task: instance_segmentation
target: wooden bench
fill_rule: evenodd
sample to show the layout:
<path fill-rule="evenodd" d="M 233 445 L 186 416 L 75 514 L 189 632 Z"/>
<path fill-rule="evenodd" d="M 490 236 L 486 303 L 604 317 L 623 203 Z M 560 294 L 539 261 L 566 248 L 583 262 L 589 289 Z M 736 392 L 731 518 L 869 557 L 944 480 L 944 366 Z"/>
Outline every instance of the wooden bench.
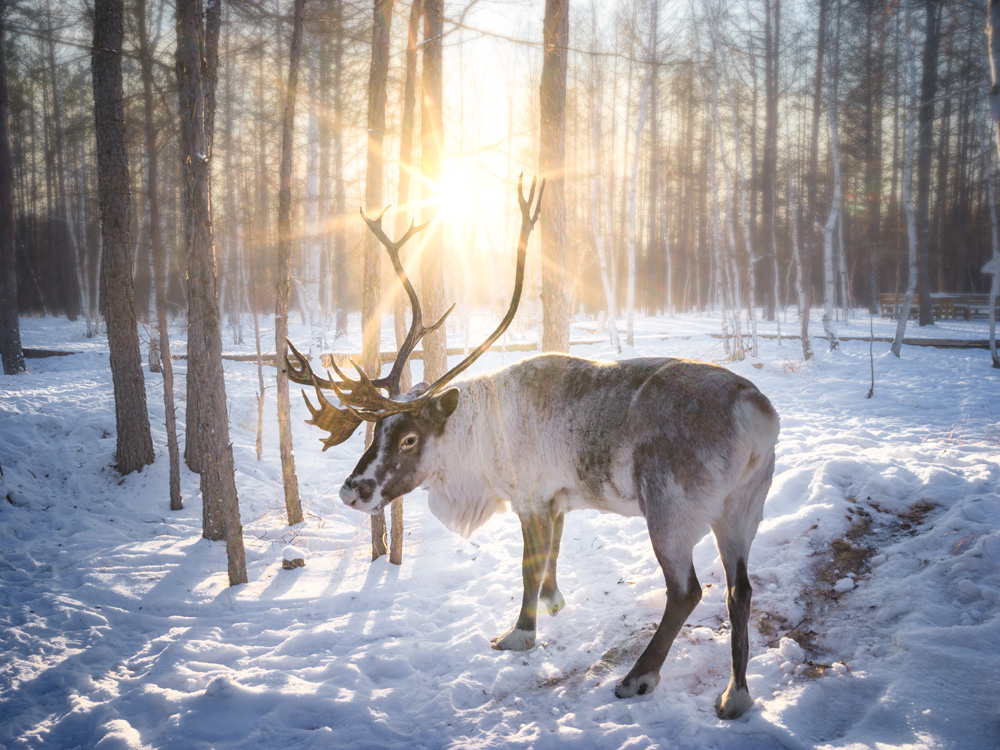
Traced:
<path fill-rule="evenodd" d="M 903 305 L 905 300 L 905 294 L 887 293 L 881 293 L 879 297 L 881 316 L 895 319 L 899 317 L 899 312 Z M 914 293 L 910 310 L 910 317 L 916 317 L 919 306 L 919 295 Z"/>
<path fill-rule="evenodd" d="M 989 294 L 963 294 L 937 293 L 931 295 L 931 307 L 934 320 L 966 320 L 989 317 Z M 882 317 L 897 318 L 905 300 L 905 294 L 882 293 L 879 298 Z M 919 294 L 914 294 L 909 317 L 914 318 L 918 315 L 920 300 Z M 997 304 L 998 318 L 1000 318 L 1000 304 Z"/>
<path fill-rule="evenodd" d="M 963 318 L 967 320 L 974 318 L 989 318 L 989 294 L 969 294 L 964 296 Z M 997 315 L 997 319 L 1000 319 L 1000 297 L 998 297 L 998 304 L 996 305 Z"/>

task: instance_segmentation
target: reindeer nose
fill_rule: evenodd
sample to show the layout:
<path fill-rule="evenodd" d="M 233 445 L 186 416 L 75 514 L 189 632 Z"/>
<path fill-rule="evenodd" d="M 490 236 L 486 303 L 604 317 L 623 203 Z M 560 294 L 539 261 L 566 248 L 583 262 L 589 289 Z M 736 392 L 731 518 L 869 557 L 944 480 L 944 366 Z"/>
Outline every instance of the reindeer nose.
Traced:
<path fill-rule="evenodd" d="M 358 479 L 353 476 L 349 476 L 345 481 L 340 493 L 340 497 L 345 504 L 352 506 L 356 505 L 359 501 L 364 502 L 368 502 L 371 498 L 374 492 L 375 486 L 375 481 L 371 479 Z"/>

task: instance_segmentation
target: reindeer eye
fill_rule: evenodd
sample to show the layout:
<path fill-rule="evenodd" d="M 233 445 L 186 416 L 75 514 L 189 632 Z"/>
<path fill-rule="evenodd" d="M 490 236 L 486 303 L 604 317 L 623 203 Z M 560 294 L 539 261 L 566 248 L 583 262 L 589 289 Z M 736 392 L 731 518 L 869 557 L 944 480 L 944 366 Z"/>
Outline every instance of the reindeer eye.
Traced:
<path fill-rule="evenodd" d="M 400 443 L 400 448 L 404 450 L 412 448 L 416 445 L 418 439 L 416 435 L 412 434 L 404 438 Z"/>

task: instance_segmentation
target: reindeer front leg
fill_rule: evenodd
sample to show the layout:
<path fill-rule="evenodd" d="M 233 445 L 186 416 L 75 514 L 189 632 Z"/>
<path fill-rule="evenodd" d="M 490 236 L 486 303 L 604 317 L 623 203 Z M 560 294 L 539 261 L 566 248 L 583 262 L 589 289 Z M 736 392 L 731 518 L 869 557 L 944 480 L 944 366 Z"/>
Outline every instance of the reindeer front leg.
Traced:
<path fill-rule="evenodd" d="M 523 586 L 523 596 L 520 612 L 513 628 L 503 635 L 493 639 L 492 648 L 499 650 L 511 650 L 522 651 L 531 649 L 535 644 L 536 623 L 538 600 L 542 578 L 545 573 L 553 538 L 553 519 L 549 513 L 526 513 L 519 516 L 521 524 L 524 545 L 522 570 Z"/>

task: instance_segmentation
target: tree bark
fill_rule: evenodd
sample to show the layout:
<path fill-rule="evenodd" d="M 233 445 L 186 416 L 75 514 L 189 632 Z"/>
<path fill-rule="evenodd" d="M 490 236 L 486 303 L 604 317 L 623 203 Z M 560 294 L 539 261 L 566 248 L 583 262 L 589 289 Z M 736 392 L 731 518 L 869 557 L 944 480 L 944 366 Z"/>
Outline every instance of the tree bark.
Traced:
<path fill-rule="evenodd" d="M 925 0 L 925 35 L 922 59 L 922 71 L 920 91 L 920 107 L 918 113 L 917 191 L 916 205 L 918 228 L 917 264 L 917 291 L 919 295 L 919 326 L 933 325 L 930 292 L 929 213 L 933 136 L 934 100 L 937 88 L 937 62 L 939 42 L 938 26 L 939 0 Z"/>
<path fill-rule="evenodd" d="M 14 216 L 14 186 L 13 165 L 10 147 L 9 114 L 9 96 L 7 75 L 5 34 L 6 0 L 0 0 L 0 357 L 5 375 L 13 375 L 25 370 L 20 334 L 17 289 L 17 273 Z"/>
<path fill-rule="evenodd" d="M 163 396 L 168 448 L 170 509 L 180 511 L 183 507 L 180 485 L 179 446 L 177 435 L 174 396 L 174 379 L 168 327 L 166 295 L 167 277 L 167 260 L 162 234 L 159 198 L 159 152 L 156 127 L 153 70 L 153 52 L 149 39 L 146 18 L 146 0 L 136 0 L 136 8 L 139 44 L 139 60 L 143 89 L 144 142 L 146 157 L 146 191 L 153 274 L 153 280 L 163 380 Z"/>
<path fill-rule="evenodd" d="M 371 62 L 368 89 L 368 131 L 365 201 L 368 212 L 380 212 L 383 204 L 383 179 L 385 118 L 390 36 L 393 0 L 375 0 L 371 52 Z M 377 238 L 370 232 L 366 232 L 365 239 L 362 314 L 363 345 L 361 366 L 369 377 L 377 378 L 380 370 L 379 352 L 381 331 L 380 278 L 380 250 Z M 372 561 L 387 553 L 386 527 L 384 512 L 371 516 L 372 530 Z M 371 444 L 373 432 L 369 423 L 366 444 Z"/>
<path fill-rule="evenodd" d="M 541 265 L 542 273 L 541 292 L 543 323 L 541 347 L 543 351 L 569 352 L 570 312 L 566 289 L 566 240 L 565 155 L 567 66 L 569 27 L 569 0 L 546 0 L 543 33 L 543 59 L 540 92 L 539 164 L 541 175 L 546 181 L 545 207 L 541 216 Z"/>
<path fill-rule="evenodd" d="M 775 230 L 775 221 L 777 181 L 778 85 L 780 34 L 780 0 L 764 0 L 765 10 L 765 118 L 763 148 L 761 167 L 761 238 L 762 282 L 768 291 L 765 313 L 767 320 L 775 321 L 776 301 L 777 249 Z"/>
<path fill-rule="evenodd" d="M 822 110 L 822 91 L 826 36 L 826 25 L 827 13 L 830 0 L 819 0 L 816 61 L 813 88 L 812 117 L 810 143 L 810 151 L 806 190 L 807 216 L 805 231 L 805 250 L 802 257 L 802 263 L 804 283 L 803 308 L 800 312 L 801 318 L 801 338 L 804 360 L 809 361 L 813 355 L 809 333 L 809 322 L 813 292 L 812 270 L 813 260 L 816 255 L 816 221 L 818 205 L 818 166 L 820 117 Z"/>
<path fill-rule="evenodd" d="M 828 338 L 830 351 L 836 349 L 840 344 L 833 326 L 833 311 L 836 304 L 837 276 L 836 266 L 837 234 L 841 220 L 842 198 L 842 180 L 839 147 L 839 111 L 838 107 L 840 38 L 840 0 L 836 0 L 836 31 L 827 72 L 829 90 L 828 103 L 828 117 L 830 136 L 830 155 L 833 171 L 833 191 L 829 216 L 824 228 L 824 280 L 825 284 L 823 326 Z"/>
<path fill-rule="evenodd" d="M 194 0 L 198 9 L 198 66 L 202 100 L 200 106 L 203 149 L 200 153 L 209 159 L 212 152 L 214 137 L 215 94 L 217 79 L 219 33 L 221 25 L 221 0 L 208 0 L 207 5 L 201 0 Z M 185 436 L 185 461 L 189 469 L 199 474 L 206 454 L 202 431 L 210 420 L 203 419 L 200 413 L 202 392 L 193 383 L 189 376 L 187 383 L 186 431 Z M 188 316 L 188 361 L 203 360 L 207 353 L 198 348 L 202 342 L 211 337 L 211 332 L 198 330 L 204 320 Z M 211 169 L 205 176 L 207 190 L 210 195 Z M 212 274 L 217 283 L 218 271 L 216 267 Z M 212 263 L 216 264 L 214 245 L 212 251 Z M 213 293 L 218 301 L 218 290 L 213 288 Z M 189 269 L 189 283 L 192 276 Z M 196 64 L 192 57 L 191 65 Z"/>
<path fill-rule="evenodd" d="M 905 43 L 906 88 L 910 104 L 907 115 L 904 158 L 901 185 L 902 200 L 905 210 L 908 244 L 908 266 L 907 285 L 902 307 L 898 309 L 898 321 L 893 343 L 890 350 L 895 356 L 900 357 L 901 348 L 910 311 L 919 276 L 918 267 L 918 234 L 916 212 L 912 195 L 912 185 L 913 167 L 916 138 L 916 116 L 913 106 L 917 100 L 917 76 L 913 45 L 910 33 L 910 4 L 904 4 L 904 22 L 902 32 Z"/>
<path fill-rule="evenodd" d="M 397 194 L 396 233 L 400 237 L 407 230 L 407 218 L 413 219 L 414 209 L 410 198 L 411 186 L 411 174 L 413 167 L 412 150 L 416 101 L 417 50 L 420 40 L 420 22 L 423 11 L 421 0 L 413 0 L 408 25 L 403 100 L 400 135 L 399 179 Z M 401 565 L 404 526 L 403 505 L 402 497 L 391 500 L 391 533 L 389 553 L 389 561 L 393 564 Z M 406 320 L 408 306 L 401 289 L 397 289 L 394 298 L 394 331 L 397 351 L 402 347 L 408 328 Z M 405 394 L 410 388 L 413 381 L 408 361 L 403 368 L 400 379 L 400 391 Z"/>
<path fill-rule="evenodd" d="M 287 350 L 291 254 L 291 190 L 294 125 L 296 96 L 302 41 L 305 0 L 295 0 L 287 87 L 282 122 L 282 146 L 279 173 L 278 218 L 278 263 L 276 289 L 275 343 L 277 362 L 284 362 Z M 286 511 L 289 526 L 300 523 L 303 518 L 295 466 L 290 418 L 289 383 L 287 373 L 283 367 L 277 367 L 276 395 L 280 450 Z"/>
<path fill-rule="evenodd" d="M 421 174 L 423 183 L 431 194 L 428 199 L 439 208 L 440 197 L 437 187 L 441 182 L 443 171 L 443 140 L 444 136 L 443 113 L 443 0 L 423 0 L 425 19 L 423 53 L 421 127 Z M 443 227 L 440 220 L 435 220 L 431 226 L 421 254 L 421 299 L 426 319 L 437 321 L 445 311 L 443 269 Z M 424 378 L 432 382 L 447 371 L 447 348 L 446 325 L 422 339 Z"/>
<path fill-rule="evenodd" d="M 334 41 L 332 66 L 333 70 L 333 150 L 334 208 L 335 225 L 333 239 L 333 264 L 336 314 L 335 331 L 336 337 L 346 336 L 348 326 L 346 215 L 346 192 L 343 161 L 344 153 L 344 120 L 343 63 L 345 31 L 344 26 L 343 0 L 333 0 L 334 20 L 337 30 Z"/>
<path fill-rule="evenodd" d="M 124 0 L 96 0 L 93 48 L 91 61 L 95 110 L 102 246 L 101 305 L 107 326 L 115 399 L 117 440 L 116 461 L 118 472 L 125 474 L 138 470 L 155 460 L 147 410 L 141 355 L 133 306 L 132 281 L 133 262 L 130 234 L 130 211 L 129 178 L 125 133 L 121 51 L 124 34 Z"/>
<path fill-rule="evenodd" d="M 220 319 L 212 222 L 210 181 L 211 153 L 202 76 L 202 57 L 206 33 L 200 22 L 202 8 L 197 0 L 176 0 L 177 24 L 176 64 L 179 94 L 181 129 L 180 147 L 185 190 L 185 240 L 188 274 L 189 349 L 199 355 L 188 360 L 189 389 L 199 393 L 199 420 L 195 427 L 202 433 L 199 447 L 202 452 L 201 489 L 203 501 L 203 534 L 207 539 L 226 539 L 229 580 L 231 585 L 247 582 L 245 558 L 235 481 L 232 447 L 230 443 L 221 347 Z"/>
<path fill-rule="evenodd" d="M 601 73 L 597 52 L 597 9 L 592 9 L 592 25 L 591 38 L 592 42 L 590 71 L 593 100 L 591 108 L 591 149 L 592 158 L 590 188 L 590 221 L 594 244 L 599 260 L 601 277 L 606 303 L 609 341 L 618 354 L 622 349 L 617 330 L 617 306 L 614 285 L 612 264 L 609 259 L 601 224 L 602 204 L 600 193 L 601 185 L 601 137 L 602 83 Z"/>

